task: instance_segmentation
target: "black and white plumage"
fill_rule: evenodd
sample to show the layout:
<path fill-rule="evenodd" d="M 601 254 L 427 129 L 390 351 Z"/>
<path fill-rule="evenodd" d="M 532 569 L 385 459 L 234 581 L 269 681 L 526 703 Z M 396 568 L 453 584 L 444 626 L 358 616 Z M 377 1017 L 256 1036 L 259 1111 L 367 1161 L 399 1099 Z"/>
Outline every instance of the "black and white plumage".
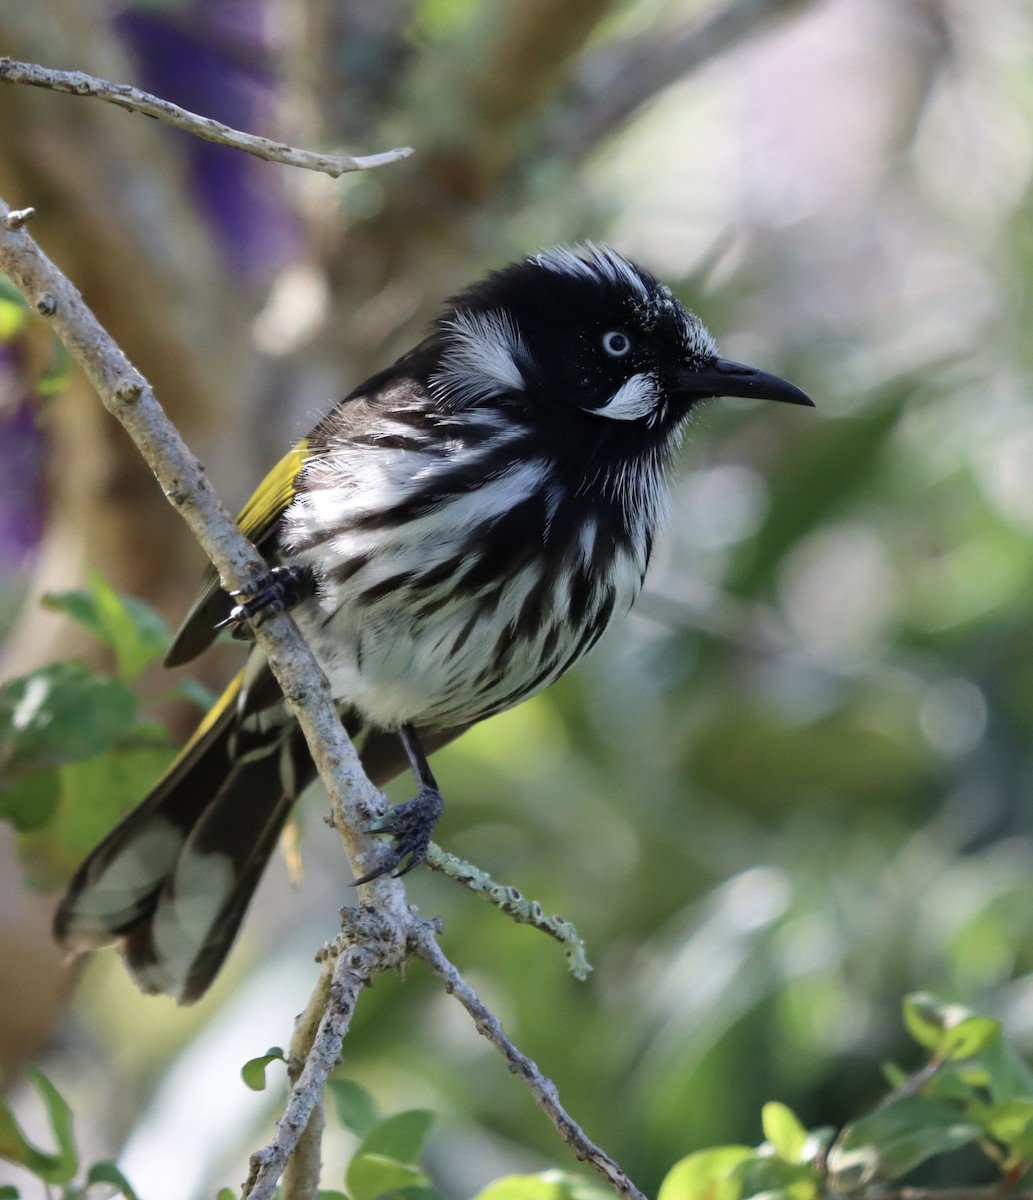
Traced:
<path fill-rule="evenodd" d="M 420 787 L 417 799 L 393 811 L 394 851 L 380 870 L 407 869 L 421 860 L 442 803 L 423 753 L 543 689 L 576 663 L 639 593 L 666 502 L 665 470 L 693 408 L 700 400 L 722 394 L 811 403 L 799 389 L 769 374 L 720 359 L 710 334 L 664 284 L 608 248 L 589 246 L 543 252 L 499 271 L 459 295 L 418 346 L 339 403 L 264 482 L 241 516 L 241 526 L 282 570 L 269 595 L 237 607 L 211 582 L 181 631 L 168 659 L 185 662 L 212 641 L 216 624 L 252 615 L 268 600 L 289 604 L 331 683 L 349 731 L 368 730 L 362 754 L 377 783 L 397 774 L 408 756 Z M 189 1001 L 203 993 L 221 964 L 291 805 L 314 772 L 260 652 L 253 648 L 247 665 L 163 780 L 81 866 L 56 916 L 57 937 L 76 951 L 117 939 L 139 985 Z"/>

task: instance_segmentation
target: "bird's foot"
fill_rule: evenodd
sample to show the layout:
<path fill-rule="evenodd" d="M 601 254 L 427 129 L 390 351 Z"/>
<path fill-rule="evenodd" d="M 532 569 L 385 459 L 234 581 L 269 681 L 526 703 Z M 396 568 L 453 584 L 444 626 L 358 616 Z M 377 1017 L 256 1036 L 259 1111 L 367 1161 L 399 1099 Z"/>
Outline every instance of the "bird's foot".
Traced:
<path fill-rule="evenodd" d="M 260 624 L 270 616 L 288 611 L 304 600 L 314 595 L 316 590 L 315 579 L 310 567 L 298 565 L 272 567 L 269 573 L 254 580 L 245 587 L 231 593 L 234 598 L 240 598 L 227 617 L 216 625 L 215 629 L 230 628 L 235 638 L 246 638 L 249 633 L 248 624 Z"/>
<path fill-rule="evenodd" d="M 442 814 L 444 807 L 440 792 L 435 788 L 424 785 L 414 799 L 393 807 L 370 827 L 370 832 L 391 834 L 393 838 L 389 856 L 376 868 L 360 878 L 353 881 L 354 885 L 364 884 L 389 873 L 397 879 L 425 860 L 433 830 Z"/>

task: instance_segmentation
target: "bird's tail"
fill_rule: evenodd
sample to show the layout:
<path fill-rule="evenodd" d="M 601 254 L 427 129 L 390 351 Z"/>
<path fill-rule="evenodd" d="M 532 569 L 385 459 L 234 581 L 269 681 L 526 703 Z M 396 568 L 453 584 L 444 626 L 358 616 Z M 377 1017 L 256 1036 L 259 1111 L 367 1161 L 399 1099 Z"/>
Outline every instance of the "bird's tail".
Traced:
<path fill-rule="evenodd" d="M 150 792 L 92 852 L 73 877 L 55 915 L 54 930 L 58 942 L 75 954 L 117 942 L 132 976 L 144 992 L 170 994 L 186 1005 L 198 999 L 212 982 L 229 951 L 249 903 L 295 800 L 317 775 L 299 726 L 288 714 L 280 692 L 260 652 L 253 650 L 244 669 L 227 688 L 169 769 Z M 361 752 L 364 769 L 376 786 L 382 786 L 407 768 L 407 757 L 395 732 L 373 728 L 366 733 Z M 427 754 L 457 737 L 464 729 L 418 731 Z M 354 739 L 363 724 L 353 709 L 341 713 L 347 730 Z"/>
<path fill-rule="evenodd" d="M 282 703 L 260 713 L 242 714 L 243 671 L 228 687 L 182 752 L 148 796 L 99 844 L 75 874 L 54 918 L 55 937 L 75 953 L 117 941 L 134 979 L 144 992 L 169 994 L 188 1004 L 203 994 L 225 959 L 259 878 L 275 846 L 294 800 L 315 776 L 312 762 L 297 724 L 285 718 Z"/>

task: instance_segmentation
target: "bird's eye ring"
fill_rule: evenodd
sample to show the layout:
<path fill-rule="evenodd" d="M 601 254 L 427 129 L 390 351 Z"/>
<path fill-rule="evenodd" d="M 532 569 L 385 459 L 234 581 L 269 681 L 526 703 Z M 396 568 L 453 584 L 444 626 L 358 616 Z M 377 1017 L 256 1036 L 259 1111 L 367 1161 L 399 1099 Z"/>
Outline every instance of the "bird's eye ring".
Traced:
<path fill-rule="evenodd" d="M 605 352 L 612 357 L 624 357 L 630 352 L 632 344 L 628 335 L 621 331 L 609 331 L 602 336 L 602 345 Z"/>

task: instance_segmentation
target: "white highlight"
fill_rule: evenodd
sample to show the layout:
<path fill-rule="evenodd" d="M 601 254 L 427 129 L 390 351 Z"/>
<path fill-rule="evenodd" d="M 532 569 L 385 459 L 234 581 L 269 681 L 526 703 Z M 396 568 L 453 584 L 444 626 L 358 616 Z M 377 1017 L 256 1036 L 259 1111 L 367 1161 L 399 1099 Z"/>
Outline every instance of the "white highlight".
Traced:
<path fill-rule="evenodd" d="M 581 528 L 579 540 L 579 549 L 582 562 L 586 565 L 591 565 L 595 549 L 595 545 L 598 529 L 597 520 L 593 517 L 588 517 Z"/>
<path fill-rule="evenodd" d="M 600 408 L 585 410 L 591 414 L 618 420 L 636 420 L 651 413 L 660 397 L 660 390 L 655 376 L 648 373 L 639 373 L 632 376 L 612 395 L 607 403 Z"/>
<path fill-rule="evenodd" d="M 439 370 L 431 379 L 431 386 L 461 408 L 507 391 L 524 391 L 525 383 L 518 361 L 527 358 L 527 350 L 509 313 L 495 311 L 476 313 L 459 310 L 446 326 L 450 339 Z"/>

